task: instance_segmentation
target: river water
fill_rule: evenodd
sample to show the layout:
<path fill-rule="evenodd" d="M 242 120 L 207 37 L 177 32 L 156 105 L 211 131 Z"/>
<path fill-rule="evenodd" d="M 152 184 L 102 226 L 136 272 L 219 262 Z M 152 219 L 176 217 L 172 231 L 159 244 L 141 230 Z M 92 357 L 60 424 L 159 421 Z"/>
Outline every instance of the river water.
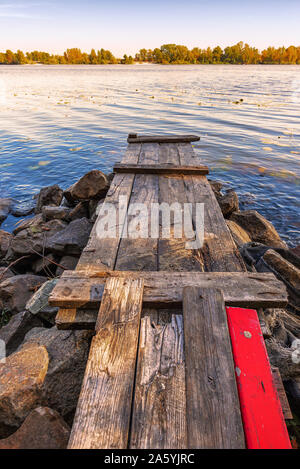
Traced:
<path fill-rule="evenodd" d="M 128 132 L 147 133 L 191 133 L 200 135 L 202 140 L 193 146 L 211 170 L 211 178 L 223 181 L 226 188 L 235 188 L 239 195 L 242 209 L 255 209 L 271 220 L 283 238 L 292 246 L 300 243 L 300 66 L 239 66 L 224 65 L 170 66 L 148 65 L 122 66 L 0 66 L 0 197 L 11 197 L 25 204 L 44 186 L 57 183 L 64 189 L 87 171 L 97 168 L 105 172 L 110 172 L 115 162 L 119 161 L 126 147 L 126 140 Z M 0 228 L 11 231 L 18 220 L 10 215 Z"/>

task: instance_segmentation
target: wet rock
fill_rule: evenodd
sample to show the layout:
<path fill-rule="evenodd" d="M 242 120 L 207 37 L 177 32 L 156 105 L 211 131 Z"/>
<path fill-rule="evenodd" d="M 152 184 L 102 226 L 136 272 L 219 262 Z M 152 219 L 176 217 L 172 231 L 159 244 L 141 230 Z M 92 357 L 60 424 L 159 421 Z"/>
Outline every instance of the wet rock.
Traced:
<path fill-rule="evenodd" d="M 63 255 L 72 255 L 76 256 L 81 254 L 81 252 L 86 245 L 88 241 L 89 235 L 92 228 L 92 225 L 88 219 L 83 218 L 81 219 L 75 220 L 68 225 L 67 227 L 50 237 L 45 244 L 46 249 L 51 252 Z"/>
<path fill-rule="evenodd" d="M 81 387 L 89 350 L 90 340 L 93 332 L 89 331 L 59 331 L 55 326 L 50 329 L 33 329 L 26 335 L 24 344 L 21 349 L 29 347 L 41 346 L 46 348 L 49 356 L 49 365 L 42 389 L 42 399 L 45 404 L 59 412 L 67 422 L 72 418 L 76 407 Z"/>
<path fill-rule="evenodd" d="M 51 279 L 53 280 L 46 281 L 36 292 L 29 300 L 26 305 L 26 310 L 30 312 L 32 315 L 36 315 L 41 318 L 53 324 L 59 308 L 49 306 L 48 299 L 50 294 L 58 281 L 58 279 Z"/>
<path fill-rule="evenodd" d="M 5 439 L 0 440 L 0 449 L 63 449 L 67 448 L 68 441 L 70 433 L 70 428 L 57 412 L 47 407 L 38 407 L 29 414 L 19 429 L 12 435 Z"/>
<path fill-rule="evenodd" d="M 33 227 L 33 232 L 34 230 L 34 228 L 39 226 L 43 221 L 42 214 L 39 214 L 34 217 L 21 221 L 21 223 L 18 223 L 16 227 L 13 231 L 13 234 L 16 235 L 20 232 L 31 227 Z"/>
<path fill-rule="evenodd" d="M 300 258 L 300 245 L 299 245 L 295 247 L 290 249 L 291 252 L 295 255 Z"/>
<path fill-rule="evenodd" d="M 0 225 L 6 219 L 10 212 L 13 205 L 13 199 L 9 198 L 0 198 Z"/>
<path fill-rule="evenodd" d="M 17 217 L 24 217 L 29 215 L 33 213 L 35 208 L 35 202 L 32 198 L 31 200 L 28 200 L 14 203 L 10 213 L 14 216 Z"/>
<path fill-rule="evenodd" d="M 9 233 L 3 230 L 0 230 L 0 258 L 5 256 L 9 248 L 12 237 L 13 236 Z"/>
<path fill-rule="evenodd" d="M 274 247 L 281 247 L 285 248 L 286 246 L 285 242 L 281 240 L 281 239 L 273 225 L 255 210 L 245 210 L 247 211 L 235 212 L 231 214 L 230 219 L 235 222 L 243 228 L 249 235 L 252 241 L 253 241 Z"/>
<path fill-rule="evenodd" d="M 10 245 L 11 256 L 16 258 L 25 255 L 32 255 L 38 253 L 43 253 L 48 239 L 55 234 L 64 229 L 67 225 L 66 223 L 60 220 L 51 220 L 47 222 L 43 222 L 42 215 L 39 215 L 30 220 L 26 220 L 21 226 L 19 226 L 16 234 L 13 238 Z"/>
<path fill-rule="evenodd" d="M 238 197 L 235 191 L 231 190 L 227 190 L 225 195 L 219 195 L 217 196 L 217 200 L 221 209 L 222 213 L 225 218 L 227 218 L 234 212 L 238 211 L 239 209 L 239 202 Z"/>
<path fill-rule="evenodd" d="M 57 219 L 61 220 L 68 221 L 70 212 L 70 209 L 66 207 L 62 206 L 46 206 L 42 207 L 42 212 L 43 220 L 46 221 Z"/>
<path fill-rule="evenodd" d="M 45 187 L 41 189 L 39 194 L 37 200 L 35 211 L 36 215 L 42 211 L 42 207 L 45 206 L 59 206 L 62 200 L 63 195 L 63 191 L 56 183 L 56 185 Z"/>
<path fill-rule="evenodd" d="M 70 221 L 73 221 L 77 219 L 84 218 L 88 218 L 89 216 L 89 207 L 88 202 L 84 201 L 79 203 L 70 211 L 69 218 Z"/>
<path fill-rule="evenodd" d="M 221 190 L 224 184 L 218 181 L 208 180 L 210 185 L 212 189 L 216 196 L 217 195 L 221 195 Z"/>
<path fill-rule="evenodd" d="M 247 232 L 236 223 L 234 221 L 230 220 L 226 220 L 226 223 L 237 246 L 237 247 L 241 247 L 246 243 L 252 242 Z"/>
<path fill-rule="evenodd" d="M 32 262 L 32 269 L 35 274 L 40 274 L 49 276 L 49 275 L 54 273 L 56 269 L 57 265 L 57 257 L 50 253 L 46 255 L 48 256 L 40 257 L 35 261 Z"/>
<path fill-rule="evenodd" d="M 63 269 L 62 267 L 58 266 L 56 270 L 56 276 L 61 276 L 64 271 L 67 270 L 73 270 L 75 269 L 79 259 L 77 258 L 79 257 L 69 256 L 63 256 L 60 261 L 59 264 L 65 268 Z"/>
<path fill-rule="evenodd" d="M 27 311 L 24 311 L 13 316 L 10 320 L 8 324 L 0 329 L 0 340 L 5 341 L 6 351 L 6 356 L 8 356 L 14 352 L 22 343 L 26 334 L 34 327 L 42 327 L 43 325 L 40 319 Z"/>
<path fill-rule="evenodd" d="M 24 347 L 19 351 L 7 357 L 5 363 L 0 363 L 0 437 L 5 438 L 19 427 L 30 412 L 32 410 L 41 404 L 42 388 L 48 370 L 49 358 L 46 347 L 35 344 L 30 344 L 30 346 Z"/>
<path fill-rule="evenodd" d="M 13 314 L 15 314 L 24 310 L 27 302 L 34 293 L 37 288 L 46 281 L 46 277 L 37 276 L 29 274 L 22 275 L 17 275 L 9 278 L 0 282 L 0 295 L 3 305 L 3 307 L 9 311 Z"/>
<path fill-rule="evenodd" d="M 79 180 L 67 189 L 64 193 L 65 198 L 67 199 L 69 203 L 73 203 L 74 201 L 89 200 L 95 198 L 101 198 L 105 196 L 109 188 L 109 183 L 105 174 L 98 170 L 92 170 L 79 179 Z"/>
<path fill-rule="evenodd" d="M 0 267 L 0 283 L 5 280 L 14 276 L 14 273 L 9 268 L 5 267 Z"/>

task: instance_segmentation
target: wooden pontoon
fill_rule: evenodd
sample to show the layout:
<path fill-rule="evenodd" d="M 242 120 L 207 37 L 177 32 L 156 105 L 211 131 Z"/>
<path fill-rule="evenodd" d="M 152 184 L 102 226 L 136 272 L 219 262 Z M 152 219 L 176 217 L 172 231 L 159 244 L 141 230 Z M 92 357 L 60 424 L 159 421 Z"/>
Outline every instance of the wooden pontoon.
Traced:
<path fill-rule="evenodd" d="M 255 307 L 284 307 L 287 303 L 287 294 L 284 285 L 271 274 L 249 273 L 232 238 L 207 178 L 208 170 L 194 152 L 191 142 L 200 139 L 194 136 L 140 136 L 130 133 L 126 152 L 120 164 L 114 165 L 115 175 L 104 203 L 118 204 L 120 195 L 127 201 L 125 212 L 130 212 L 131 204 L 142 203 L 149 207 L 154 203 L 204 203 L 204 245 L 199 249 L 187 249 L 185 234 L 180 238 L 127 238 L 119 234 L 113 238 L 100 239 L 97 235 L 96 223 L 75 271 L 65 272 L 50 296 L 50 303 L 60 307 L 56 322 L 59 329 L 95 329 L 68 448 L 161 448 L 291 448 L 280 402 L 265 349 Z"/>

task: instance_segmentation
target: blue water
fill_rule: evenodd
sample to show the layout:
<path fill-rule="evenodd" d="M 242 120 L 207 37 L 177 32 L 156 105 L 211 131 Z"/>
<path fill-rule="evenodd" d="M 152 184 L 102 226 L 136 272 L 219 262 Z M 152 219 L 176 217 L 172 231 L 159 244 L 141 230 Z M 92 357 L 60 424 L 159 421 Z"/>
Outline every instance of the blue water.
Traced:
<path fill-rule="evenodd" d="M 126 140 L 128 132 L 149 133 L 194 133 L 201 135 L 201 141 L 194 148 L 211 170 L 211 178 L 223 181 L 226 188 L 233 187 L 238 191 L 242 208 L 258 210 L 273 223 L 283 238 L 292 246 L 300 243 L 300 66 L 233 66 L 229 65 L 177 66 L 141 65 L 131 66 L 0 66 L 0 197 L 12 197 L 20 202 L 30 201 L 41 187 L 57 183 L 64 189 L 89 170 L 96 168 L 109 173 L 115 162 L 119 161 L 126 147 Z M 18 219 L 10 215 L 0 228 L 11 231 Z"/>

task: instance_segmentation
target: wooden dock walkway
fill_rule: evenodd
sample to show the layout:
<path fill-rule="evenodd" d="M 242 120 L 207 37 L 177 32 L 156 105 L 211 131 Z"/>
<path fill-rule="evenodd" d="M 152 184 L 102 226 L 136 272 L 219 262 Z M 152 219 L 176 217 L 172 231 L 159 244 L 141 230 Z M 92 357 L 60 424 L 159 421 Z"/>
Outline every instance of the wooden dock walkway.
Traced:
<path fill-rule="evenodd" d="M 186 249 L 187 239 L 184 234 L 179 238 L 165 239 L 160 232 L 158 238 L 126 238 L 119 234 L 113 238 L 100 239 L 97 235 L 96 223 L 75 271 L 65 272 L 51 294 L 50 303 L 60 307 L 56 320 L 57 327 L 63 329 L 95 329 L 84 379 L 69 443 L 69 448 L 229 448 L 264 447 L 273 444 L 263 438 L 263 427 L 268 428 L 265 422 L 253 421 L 252 426 L 258 435 L 256 442 L 249 442 L 247 416 L 243 409 L 248 406 L 247 397 L 241 395 L 236 375 L 234 354 L 240 345 L 233 347 L 234 326 L 229 334 L 227 315 L 238 308 L 283 307 L 288 303 L 285 288 L 272 274 L 249 273 L 232 238 L 207 178 L 208 169 L 195 154 L 191 142 L 200 138 L 192 136 L 138 136 L 130 133 L 128 148 L 120 164 L 115 165 L 115 175 L 105 201 L 117 207 L 120 196 L 125 200 L 124 213 L 131 213 L 130 207 L 139 202 L 150 208 L 153 203 L 204 204 L 204 245 L 199 249 Z M 288 447 L 289 442 L 281 407 L 272 379 L 262 398 L 272 400 L 273 418 L 268 425 L 276 425 L 281 436 L 275 443 L 281 447 Z M 257 357 L 266 356 L 261 339 L 257 351 Z M 259 373 L 272 373 L 267 359 Z M 171 226 L 171 235 L 176 229 L 174 222 Z M 255 391 L 260 400 L 260 389 Z M 129 224 L 133 215 L 127 215 Z M 260 329 L 252 333 L 260 335 Z M 192 212 L 194 227 L 196 221 Z"/>

